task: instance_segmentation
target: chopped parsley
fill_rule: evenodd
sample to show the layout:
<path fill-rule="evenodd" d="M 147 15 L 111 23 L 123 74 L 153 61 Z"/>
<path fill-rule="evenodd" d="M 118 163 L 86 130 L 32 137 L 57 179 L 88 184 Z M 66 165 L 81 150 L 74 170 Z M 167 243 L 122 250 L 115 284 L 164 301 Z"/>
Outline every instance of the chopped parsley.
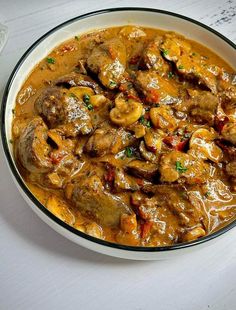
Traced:
<path fill-rule="evenodd" d="M 77 96 L 73 93 L 70 93 L 69 96 L 75 98 Z"/>
<path fill-rule="evenodd" d="M 177 172 L 182 173 L 186 172 L 187 170 L 187 168 L 182 166 L 181 162 L 180 161 L 176 161 L 175 166 L 175 167 L 177 171 Z"/>
<path fill-rule="evenodd" d="M 13 144 L 13 140 L 11 139 L 9 140 L 10 144 Z"/>
<path fill-rule="evenodd" d="M 74 36 L 75 40 L 79 41 L 77 40 L 79 40 L 79 36 L 75 36 L 75 38 Z"/>
<path fill-rule="evenodd" d="M 162 51 L 164 56 L 168 55 L 169 51 L 168 50 L 164 50 Z"/>
<path fill-rule="evenodd" d="M 207 191 L 204 195 L 205 198 L 208 198 L 210 194 L 209 190 L 208 193 Z"/>
<path fill-rule="evenodd" d="M 109 86 L 113 88 L 117 86 L 116 82 L 112 81 L 111 81 L 109 85 Z"/>
<path fill-rule="evenodd" d="M 168 78 L 171 78 L 169 79 L 173 78 L 174 75 L 173 72 L 169 71 L 171 72 L 168 72 Z"/>
<path fill-rule="evenodd" d="M 131 158 L 133 156 L 133 152 L 132 148 L 128 147 L 126 147 L 125 151 L 125 155 L 129 158 Z"/>
<path fill-rule="evenodd" d="M 83 100 L 87 105 L 90 101 L 90 95 L 86 94 L 83 96 Z"/>
<path fill-rule="evenodd" d="M 93 105 L 91 104 L 87 104 L 86 106 L 88 109 L 89 110 L 93 110 Z"/>
<path fill-rule="evenodd" d="M 179 69 L 181 70 L 185 68 L 184 67 L 183 65 L 179 65 L 178 68 Z"/>
<path fill-rule="evenodd" d="M 194 51 L 192 54 L 192 56 L 196 56 L 197 55 Z"/>
<path fill-rule="evenodd" d="M 56 62 L 54 58 L 48 57 L 47 56 L 46 61 L 47 63 L 51 64 L 55 64 L 55 62 Z"/>
<path fill-rule="evenodd" d="M 12 114 L 15 114 L 15 109 L 12 109 Z"/>
<path fill-rule="evenodd" d="M 113 81 L 112 80 L 109 84 L 109 86 L 113 88 L 117 86 L 117 83 Z"/>
<path fill-rule="evenodd" d="M 139 123 L 149 128 L 153 127 L 152 126 L 150 120 L 145 119 L 144 115 L 143 117 L 142 115 L 139 119 Z"/>

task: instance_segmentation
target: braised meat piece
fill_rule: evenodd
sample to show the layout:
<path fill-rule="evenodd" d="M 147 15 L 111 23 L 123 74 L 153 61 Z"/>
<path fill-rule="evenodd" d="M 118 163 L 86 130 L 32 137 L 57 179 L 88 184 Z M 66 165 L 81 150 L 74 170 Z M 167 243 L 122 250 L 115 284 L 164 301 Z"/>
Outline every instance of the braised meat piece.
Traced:
<path fill-rule="evenodd" d="M 88 216 L 97 221 L 101 224 L 112 227 L 119 227 L 120 217 L 123 214 L 132 214 L 130 207 L 123 202 L 119 197 L 112 194 L 106 191 L 99 177 L 94 175 L 88 177 L 86 176 L 80 176 L 73 184 L 69 184 L 71 193 L 69 199 L 83 215 Z"/>
<path fill-rule="evenodd" d="M 219 98 L 208 91 L 202 91 L 190 89 L 187 90 L 186 98 L 181 102 L 173 106 L 173 109 L 180 112 L 186 113 L 190 116 L 193 121 L 199 124 L 207 124 L 211 126 L 214 124 L 215 114 L 217 113 L 217 109 L 219 102 Z"/>
<path fill-rule="evenodd" d="M 168 73 L 170 70 L 170 65 L 166 62 L 162 56 L 162 53 L 160 49 L 160 46 L 162 42 L 162 37 L 160 36 L 156 36 L 147 46 L 144 50 L 143 53 L 141 61 L 141 66 L 145 67 L 147 69 L 151 69 L 156 71 L 161 75 Z"/>
<path fill-rule="evenodd" d="M 85 106 L 83 102 L 79 100 L 76 96 L 72 96 L 70 92 L 57 87 L 49 87 L 44 89 L 44 90 L 35 102 L 35 108 L 38 113 L 43 118 L 50 128 L 54 128 L 58 126 L 63 130 L 66 136 L 75 136 L 78 134 L 88 134 L 92 131 L 92 127 L 91 120 L 88 109 Z"/>
<path fill-rule="evenodd" d="M 182 182 L 190 184 L 201 184 L 207 182 L 210 172 L 210 168 L 209 164 L 198 158 L 198 160 L 191 155 L 182 152 L 176 151 L 172 151 L 167 154 L 164 154 L 161 159 L 160 164 L 159 173 L 160 171 L 161 179 L 160 177 L 161 182 L 170 182 L 168 183 L 179 181 L 177 182 Z"/>
<path fill-rule="evenodd" d="M 99 45 L 93 49 L 90 55 L 87 60 L 88 66 L 91 71 L 98 75 L 99 79 L 104 86 L 110 89 L 113 89 L 118 87 L 120 83 L 121 79 L 126 67 L 126 50 L 125 46 L 121 40 L 117 38 L 114 38 L 109 40 L 104 43 Z"/>
<path fill-rule="evenodd" d="M 101 88 L 90 76 L 79 73 L 73 72 L 68 74 L 67 74 L 59 78 L 54 81 L 54 85 L 62 87 L 69 88 L 79 86 L 92 88 L 95 93 L 95 94 L 99 94 L 103 92 Z"/>
<path fill-rule="evenodd" d="M 188 79 L 195 80 L 201 85 L 203 85 L 209 89 L 214 93 L 218 92 L 217 91 L 217 81 L 216 76 L 218 75 L 218 71 L 214 72 L 214 68 L 207 65 L 205 61 L 201 57 L 201 55 L 199 55 L 193 51 L 191 45 L 183 38 L 174 34 L 166 34 L 161 45 L 161 50 L 163 51 L 163 55 L 166 59 L 175 63 L 176 64 L 176 68 L 179 74 Z"/>
<path fill-rule="evenodd" d="M 158 172 L 158 165 L 149 162 L 137 160 L 134 160 L 130 162 L 125 166 L 125 170 L 132 175 L 137 176 L 135 177 L 143 178 L 147 180 L 151 181 L 157 176 Z"/>
<path fill-rule="evenodd" d="M 21 134 L 18 141 L 17 148 L 18 158 L 23 167 L 30 172 L 37 173 L 42 173 L 50 171 L 52 168 L 52 163 L 49 157 L 50 147 L 47 143 L 47 131 L 48 129 L 41 117 L 36 117 L 30 121 Z"/>
<path fill-rule="evenodd" d="M 97 156 L 102 156 L 106 154 L 116 154 L 127 146 L 132 144 L 135 140 L 135 139 L 132 135 L 132 134 L 126 131 L 122 128 L 118 129 L 110 126 L 111 125 L 105 124 L 101 124 L 101 126 L 97 129 L 95 131 L 91 137 L 89 139 L 85 146 L 85 152 L 89 153 L 92 156 L 99 157 Z"/>
<path fill-rule="evenodd" d="M 141 92 L 147 102 L 152 103 L 158 103 L 171 104 L 179 102 L 180 100 L 177 86 L 174 81 L 170 82 L 170 81 L 160 76 L 157 72 L 153 71 L 137 71 L 135 78 L 134 84 L 138 91 Z"/>

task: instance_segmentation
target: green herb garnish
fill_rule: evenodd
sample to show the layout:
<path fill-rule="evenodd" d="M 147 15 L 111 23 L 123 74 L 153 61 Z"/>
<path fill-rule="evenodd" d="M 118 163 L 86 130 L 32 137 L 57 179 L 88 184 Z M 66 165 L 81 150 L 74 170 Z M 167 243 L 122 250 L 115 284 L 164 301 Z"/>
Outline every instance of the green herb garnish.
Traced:
<path fill-rule="evenodd" d="M 51 64 L 55 64 L 55 62 L 56 62 L 54 58 L 47 57 L 46 59 L 47 63 Z"/>
<path fill-rule="evenodd" d="M 147 128 L 151 128 L 152 126 L 151 122 L 149 122 L 151 121 L 144 118 L 146 117 L 142 116 L 141 116 L 138 121 L 139 121 L 139 123 L 147 127 Z"/>
<path fill-rule="evenodd" d="M 179 65 L 178 68 L 179 69 L 181 70 L 185 68 L 184 67 L 183 65 Z"/>
<path fill-rule="evenodd" d="M 13 144 L 13 140 L 11 139 L 9 140 L 10 144 Z"/>
<path fill-rule="evenodd" d="M 168 50 L 164 50 L 162 51 L 164 56 L 168 55 L 169 51 Z"/>
<path fill-rule="evenodd" d="M 83 100 L 86 104 L 90 102 L 90 95 L 86 94 L 83 96 Z"/>
<path fill-rule="evenodd" d="M 88 109 L 89 110 L 93 110 L 93 105 L 91 104 L 87 104 L 86 106 Z"/>
<path fill-rule="evenodd" d="M 73 93 L 70 93 L 69 96 L 75 98 L 77 96 Z"/>
<path fill-rule="evenodd" d="M 113 81 L 112 80 L 109 84 L 109 86 L 113 88 L 117 86 L 117 83 Z"/>
<path fill-rule="evenodd" d="M 176 161 L 175 167 L 177 171 L 177 172 L 182 173 L 186 172 L 187 170 L 187 168 L 182 166 L 181 162 L 180 161 Z"/>
<path fill-rule="evenodd" d="M 12 114 L 15 114 L 15 109 L 12 109 Z"/>
<path fill-rule="evenodd" d="M 192 56 L 196 56 L 197 55 L 194 51 L 192 54 Z"/>
<path fill-rule="evenodd" d="M 74 36 L 75 40 L 79 41 L 77 40 L 79 40 L 79 36 L 75 36 L 75 38 Z"/>
<path fill-rule="evenodd" d="M 170 71 L 168 74 L 168 78 L 173 78 L 174 75 L 173 72 Z"/>
<path fill-rule="evenodd" d="M 204 195 L 206 198 L 209 197 L 210 193 L 209 191 L 204 194 Z"/>
<path fill-rule="evenodd" d="M 133 152 L 132 148 L 128 147 L 126 147 L 125 151 L 125 155 L 129 158 L 131 158 L 133 156 Z"/>

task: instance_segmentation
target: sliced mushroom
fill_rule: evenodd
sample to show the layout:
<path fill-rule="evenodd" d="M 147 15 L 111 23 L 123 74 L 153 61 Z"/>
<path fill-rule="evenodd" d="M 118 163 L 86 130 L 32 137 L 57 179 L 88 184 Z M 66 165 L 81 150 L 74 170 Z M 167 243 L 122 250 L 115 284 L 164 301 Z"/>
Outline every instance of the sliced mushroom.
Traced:
<path fill-rule="evenodd" d="M 90 96 L 94 95 L 94 91 L 91 88 L 82 86 L 78 86 L 70 88 L 69 92 L 72 94 L 73 94 L 79 99 L 82 101 L 86 100 L 86 98 L 90 99 Z"/>
<path fill-rule="evenodd" d="M 188 153 L 198 158 L 200 157 L 204 159 L 208 159 L 216 163 L 220 162 L 223 156 L 222 150 L 214 143 L 214 140 L 217 136 L 213 129 L 210 131 L 204 128 L 199 128 L 201 129 L 196 130 L 192 135 L 189 143 L 190 149 Z"/>
<path fill-rule="evenodd" d="M 132 99 L 125 100 L 125 98 L 121 95 L 120 95 L 116 97 L 115 102 L 115 106 L 110 112 L 110 117 L 111 121 L 117 125 L 122 126 L 128 126 L 134 123 L 142 116 L 143 112 L 143 107 L 141 103 Z"/>
<path fill-rule="evenodd" d="M 159 157 L 160 156 L 158 156 L 152 152 L 147 150 L 147 149 L 144 142 L 145 141 L 141 141 L 139 146 L 139 150 L 141 154 L 142 157 L 148 161 L 153 162 L 154 162 L 154 163 L 158 161 Z"/>

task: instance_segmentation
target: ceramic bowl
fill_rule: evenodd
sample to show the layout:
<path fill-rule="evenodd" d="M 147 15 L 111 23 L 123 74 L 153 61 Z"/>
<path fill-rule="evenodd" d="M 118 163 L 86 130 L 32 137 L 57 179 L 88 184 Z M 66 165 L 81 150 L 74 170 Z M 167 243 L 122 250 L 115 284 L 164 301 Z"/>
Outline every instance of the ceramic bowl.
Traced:
<path fill-rule="evenodd" d="M 121 245 L 109 242 L 92 237 L 71 227 L 49 212 L 34 196 L 27 187 L 18 170 L 14 160 L 12 146 L 10 142 L 11 137 L 12 111 L 14 107 L 17 94 L 25 80 L 31 72 L 35 65 L 48 55 L 50 51 L 64 41 L 76 35 L 82 34 L 89 31 L 101 28 L 131 24 L 162 29 L 175 31 L 182 34 L 187 37 L 199 42 L 211 49 L 224 58 L 232 67 L 236 68 L 236 46 L 229 40 L 214 30 L 190 18 L 173 13 L 154 9 L 134 8 L 114 8 L 94 12 L 79 16 L 63 23 L 46 33 L 29 48 L 16 65 L 8 81 L 3 98 L 1 117 L 2 118 L 1 127 L 2 141 L 5 154 L 12 176 L 20 192 L 29 205 L 38 215 L 38 216 L 60 234 L 80 245 L 95 251 L 112 256 L 130 259 L 141 260 L 150 260 L 163 259 L 185 254 L 190 251 L 199 250 L 203 247 L 212 245 L 224 234 L 236 226 L 236 220 L 214 233 L 194 241 L 165 247 L 136 247 Z"/>

